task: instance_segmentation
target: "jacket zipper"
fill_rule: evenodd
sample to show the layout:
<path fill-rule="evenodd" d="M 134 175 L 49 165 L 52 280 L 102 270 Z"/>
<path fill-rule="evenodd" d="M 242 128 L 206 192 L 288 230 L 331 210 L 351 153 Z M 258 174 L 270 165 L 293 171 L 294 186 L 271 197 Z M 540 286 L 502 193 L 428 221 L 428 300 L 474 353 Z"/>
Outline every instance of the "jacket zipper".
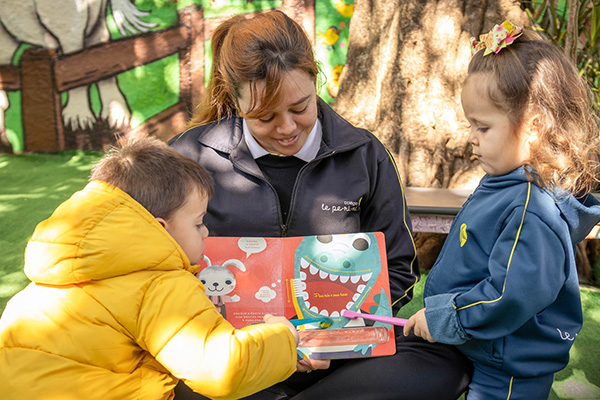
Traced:
<path fill-rule="evenodd" d="M 297 186 L 301 176 L 308 166 L 312 164 L 317 161 L 319 161 L 336 153 L 333 149 L 331 152 L 323 154 L 320 156 L 316 157 L 301 168 L 295 180 L 292 192 L 288 214 L 287 219 L 281 227 L 282 236 L 287 236 L 287 230 L 294 206 L 294 203 Z"/>
<path fill-rule="evenodd" d="M 277 205 L 278 215 L 280 223 L 280 232 L 282 237 L 287 236 L 287 227 L 285 223 L 283 223 L 283 219 L 281 209 L 280 200 L 274 187 L 261 175 L 256 175 L 242 167 L 232 161 L 232 164 L 239 169 L 247 174 L 255 177 L 259 179 L 268 185 L 274 193 Z M 293 192 L 292 195 L 293 197 Z"/>
<path fill-rule="evenodd" d="M 249 171 L 232 162 L 232 164 L 242 171 L 263 181 L 270 187 L 274 194 L 277 202 L 278 215 L 281 222 L 280 227 L 280 231 L 281 237 L 286 237 L 288 232 L 288 223 L 293 211 L 294 200 L 297 186 L 301 175 L 306 168 L 311 164 L 322 159 L 332 155 L 337 152 L 334 150 L 330 152 L 317 157 L 309 162 L 301 168 L 297 176 L 293 187 L 288 215 L 286 221 L 284 222 L 281 210 L 281 206 L 279 197 L 274 187 L 263 176 L 259 176 L 255 175 Z"/>

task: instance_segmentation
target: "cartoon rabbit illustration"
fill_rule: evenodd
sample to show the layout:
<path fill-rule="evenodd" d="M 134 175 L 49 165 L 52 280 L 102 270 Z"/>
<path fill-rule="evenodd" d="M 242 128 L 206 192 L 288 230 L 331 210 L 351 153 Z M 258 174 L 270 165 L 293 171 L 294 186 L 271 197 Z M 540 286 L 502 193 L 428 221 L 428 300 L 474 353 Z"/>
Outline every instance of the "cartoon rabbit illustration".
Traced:
<path fill-rule="evenodd" d="M 198 279 L 202 282 L 205 288 L 205 293 L 211 300 L 223 317 L 226 318 L 226 308 L 225 303 L 238 302 L 241 298 L 237 295 L 227 296 L 232 292 L 236 286 L 236 279 L 232 272 L 225 267 L 232 265 L 244 272 L 246 271 L 245 265 L 240 261 L 236 259 L 231 259 L 224 262 L 223 265 L 213 265 L 208 257 L 204 255 L 204 259 L 207 263 L 207 267 L 201 270 L 197 275 Z"/>

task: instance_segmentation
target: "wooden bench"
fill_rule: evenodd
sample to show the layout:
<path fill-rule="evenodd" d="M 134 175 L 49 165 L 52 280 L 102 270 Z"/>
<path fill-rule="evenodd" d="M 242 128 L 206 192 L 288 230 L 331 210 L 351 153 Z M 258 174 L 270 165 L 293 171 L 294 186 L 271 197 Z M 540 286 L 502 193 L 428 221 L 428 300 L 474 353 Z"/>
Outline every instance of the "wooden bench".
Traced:
<path fill-rule="evenodd" d="M 453 220 L 465 201 L 472 192 L 470 189 L 449 189 L 437 188 L 405 187 L 405 195 L 412 222 L 413 232 L 448 233 Z M 587 239 L 600 239 L 600 225 L 596 225 L 587 236 Z M 596 197 L 600 198 L 600 193 L 593 193 Z"/>
<path fill-rule="evenodd" d="M 405 187 L 405 195 L 412 222 L 413 231 L 418 232 L 443 233 L 448 233 L 453 220 L 465 201 L 472 192 L 470 189 L 453 189 L 410 187 Z"/>

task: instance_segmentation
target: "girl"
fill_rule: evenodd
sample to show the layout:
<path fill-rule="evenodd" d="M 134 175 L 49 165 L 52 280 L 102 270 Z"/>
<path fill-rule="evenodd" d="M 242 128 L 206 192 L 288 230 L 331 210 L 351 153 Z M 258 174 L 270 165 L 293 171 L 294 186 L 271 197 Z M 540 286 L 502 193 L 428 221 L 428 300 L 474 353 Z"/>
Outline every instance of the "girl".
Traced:
<path fill-rule="evenodd" d="M 574 257 L 574 247 L 600 219 L 600 203 L 588 192 L 595 186 L 599 159 L 598 119 L 594 112 L 588 88 L 570 61 L 554 46 L 522 32 L 521 28 L 506 22 L 482 37 L 482 43 L 474 42 L 475 55 L 471 61 L 462 95 L 462 107 L 471 126 L 470 143 L 486 174 L 457 216 L 437 261 L 427 279 L 424 295 L 425 307 L 410 318 L 404 329 L 406 335 L 411 329 L 425 339 L 454 345 L 474 362 L 474 372 L 467 399 L 547 399 L 553 382 L 553 374 L 567 366 L 570 348 L 582 325 L 582 315 L 577 274 Z"/>

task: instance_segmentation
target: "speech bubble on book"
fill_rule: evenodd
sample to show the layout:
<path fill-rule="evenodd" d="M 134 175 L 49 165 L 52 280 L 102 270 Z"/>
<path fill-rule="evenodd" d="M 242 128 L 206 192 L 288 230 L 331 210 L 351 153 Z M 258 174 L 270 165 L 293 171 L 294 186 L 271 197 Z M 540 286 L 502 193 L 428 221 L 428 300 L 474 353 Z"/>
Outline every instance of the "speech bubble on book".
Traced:
<path fill-rule="evenodd" d="M 246 259 L 252 254 L 261 252 L 266 249 L 266 242 L 264 238 L 241 237 L 238 241 L 238 247 L 246 253 Z"/>
<path fill-rule="evenodd" d="M 276 297 L 276 292 L 268 287 L 266 286 L 262 286 L 255 295 L 255 297 L 259 300 L 264 301 L 262 302 L 267 303 L 269 302 Z"/>

